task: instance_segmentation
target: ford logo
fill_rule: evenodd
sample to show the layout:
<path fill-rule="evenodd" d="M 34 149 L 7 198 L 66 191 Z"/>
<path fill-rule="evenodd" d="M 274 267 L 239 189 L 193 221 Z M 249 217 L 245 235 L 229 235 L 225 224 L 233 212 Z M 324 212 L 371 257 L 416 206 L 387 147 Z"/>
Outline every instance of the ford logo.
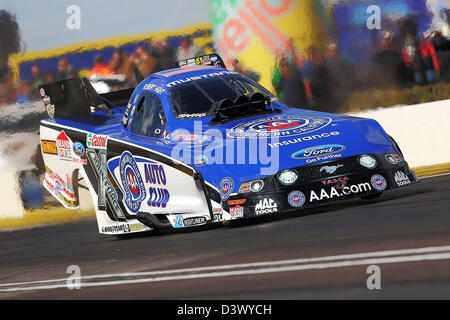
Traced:
<path fill-rule="evenodd" d="M 334 154 L 342 151 L 346 148 L 345 147 L 341 145 L 321 145 L 300 150 L 292 154 L 291 157 L 294 159 L 304 159 L 321 156 Z"/>
<path fill-rule="evenodd" d="M 73 150 L 76 155 L 80 157 L 84 156 L 85 153 L 85 149 L 83 145 L 79 142 L 75 142 L 73 145 Z"/>

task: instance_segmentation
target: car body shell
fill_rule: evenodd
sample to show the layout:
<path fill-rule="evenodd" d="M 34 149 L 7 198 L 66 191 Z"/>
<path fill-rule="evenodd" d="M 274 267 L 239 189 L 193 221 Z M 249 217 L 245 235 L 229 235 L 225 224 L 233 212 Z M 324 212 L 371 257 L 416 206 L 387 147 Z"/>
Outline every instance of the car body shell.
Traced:
<path fill-rule="evenodd" d="M 84 178 L 93 201 L 100 233 L 117 235 L 163 228 L 182 228 L 294 210 L 360 197 L 376 196 L 383 191 L 400 187 L 417 181 L 396 144 L 375 120 L 287 107 L 272 97 L 271 104 L 268 108 L 277 111 L 263 114 L 252 114 L 218 123 L 211 123 L 211 116 L 186 116 L 182 119 L 174 113 L 170 99 L 170 89 L 180 84 L 201 79 L 234 75 L 233 71 L 215 67 L 192 67 L 159 72 L 142 81 L 133 92 L 127 106 L 111 113 L 97 111 L 87 118 L 72 116 L 41 120 L 42 155 L 47 169 L 43 186 L 68 209 L 79 209 L 78 179 Z M 158 97 L 163 110 L 165 123 L 155 137 L 139 134 L 131 129 L 141 97 L 150 95 Z M 279 175 L 285 170 L 294 170 L 298 178 L 293 185 L 280 183 Z M 362 167 L 360 157 L 368 155 L 377 160 L 374 168 Z M 253 181 L 261 183 L 263 188 L 255 192 L 251 186 Z"/>

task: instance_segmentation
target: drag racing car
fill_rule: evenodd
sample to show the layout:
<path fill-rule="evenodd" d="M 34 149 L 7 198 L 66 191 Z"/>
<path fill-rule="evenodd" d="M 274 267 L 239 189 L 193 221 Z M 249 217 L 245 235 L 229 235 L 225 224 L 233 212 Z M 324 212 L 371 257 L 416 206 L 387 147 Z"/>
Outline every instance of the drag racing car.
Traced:
<path fill-rule="evenodd" d="M 99 94 L 86 79 L 71 79 L 44 85 L 39 90 L 50 118 L 41 121 L 40 130 L 41 147 L 46 170 L 44 186 L 65 208 L 79 209 L 79 181 L 83 178 L 89 190 L 95 208 L 99 233 L 119 235 L 156 229 L 183 228 L 286 212 L 356 198 L 373 199 L 385 191 L 415 183 L 417 179 L 405 160 L 399 147 L 375 120 L 287 107 L 262 86 L 243 75 L 227 69 L 217 54 L 211 54 L 184 61 L 179 68 L 158 72 L 143 80 L 134 88 Z"/>

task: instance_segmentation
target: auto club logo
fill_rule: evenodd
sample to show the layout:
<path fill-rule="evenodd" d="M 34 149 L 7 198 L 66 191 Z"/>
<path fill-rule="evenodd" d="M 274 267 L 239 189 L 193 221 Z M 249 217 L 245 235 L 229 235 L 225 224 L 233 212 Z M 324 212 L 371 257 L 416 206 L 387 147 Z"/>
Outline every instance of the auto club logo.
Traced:
<path fill-rule="evenodd" d="M 143 200 L 145 199 L 146 195 L 145 186 L 136 162 L 132 154 L 127 151 L 122 153 L 119 164 L 121 180 L 125 194 L 124 202 L 129 209 L 134 213 L 137 213 Z"/>
<path fill-rule="evenodd" d="M 387 186 L 387 182 L 386 180 L 383 176 L 379 175 L 373 175 L 371 178 L 371 184 L 376 190 L 381 191 L 385 190 Z"/>
<path fill-rule="evenodd" d="M 323 128 L 331 123 L 331 119 L 327 117 L 313 116 L 284 115 L 280 115 L 252 121 L 235 126 L 230 129 L 227 134 L 230 137 L 267 137 L 274 136 L 285 137 L 306 134 Z"/>
<path fill-rule="evenodd" d="M 288 196 L 288 200 L 289 204 L 293 207 L 301 207 L 304 205 L 305 201 L 306 200 L 304 195 L 302 192 L 298 191 L 294 190 L 296 191 L 292 191 Z"/>
<path fill-rule="evenodd" d="M 234 184 L 232 178 L 228 177 L 224 177 L 220 182 L 219 187 L 221 198 L 224 202 L 227 198 L 228 199 L 232 192 L 234 187 Z"/>

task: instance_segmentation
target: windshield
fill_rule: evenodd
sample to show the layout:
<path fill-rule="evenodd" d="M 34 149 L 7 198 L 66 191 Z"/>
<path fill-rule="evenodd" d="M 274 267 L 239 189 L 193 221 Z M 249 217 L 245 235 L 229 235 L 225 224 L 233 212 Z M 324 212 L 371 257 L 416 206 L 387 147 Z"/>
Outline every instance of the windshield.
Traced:
<path fill-rule="evenodd" d="M 206 79 L 202 79 L 184 83 L 171 88 L 169 93 L 172 106 L 175 114 L 178 119 L 197 117 L 203 117 L 210 116 L 214 108 L 213 104 L 227 98 L 234 98 L 240 95 L 248 94 L 250 95 L 258 91 L 266 96 L 273 97 L 268 91 L 258 84 L 247 78 L 237 73 L 232 75 L 219 76 Z"/>

